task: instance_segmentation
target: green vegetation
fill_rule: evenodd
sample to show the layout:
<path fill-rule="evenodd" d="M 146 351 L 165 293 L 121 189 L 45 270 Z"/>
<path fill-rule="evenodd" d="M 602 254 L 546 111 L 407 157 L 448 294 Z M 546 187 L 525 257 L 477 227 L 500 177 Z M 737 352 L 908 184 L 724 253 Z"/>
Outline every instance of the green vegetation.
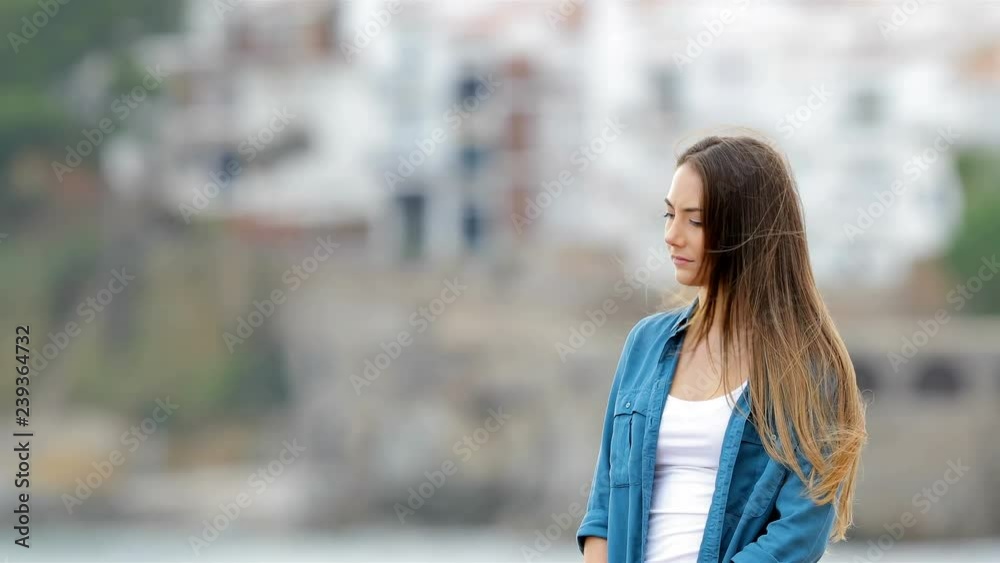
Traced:
<path fill-rule="evenodd" d="M 79 123 L 67 109 L 66 101 L 79 101 L 80 93 L 69 91 L 67 82 L 74 67 L 88 55 L 104 53 L 112 60 L 113 75 L 103 97 L 109 101 L 134 84 L 138 66 L 129 58 L 128 49 L 134 40 L 146 34 L 174 30 L 178 25 L 183 3 L 158 0 L 69 0 L 65 5 L 57 0 L 6 0 L 0 3 L 0 30 L 4 43 L 0 48 L 0 150 L 0 220 L 9 228 L 31 218 L 39 209 L 38 192 L 29 197 L 11 191 L 9 168 L 14 157 L 27 149 L 35 149 L 54 158 L 62 155 L 66 145 L 77 141 L 82 128 L 91 124 Z"/>
<path fill-rule="evenodd" d="M 965 211 L 952 246 L 947 255 L 947 262 L 960 280 L 968 280 L 978 276 L 984 260 L 996 256 L 1000 257 L 1000 179 L 1000 156 L 995 149 L 966 150 L 958 155 L 957 162 L 959 174 L 965 190 Z M 982 288 L 967 304 L 962 313 L 977 314 L 1000 314 L 1000 276 L 995 276 L 990 280 L 983 280 Z"/>
<path fill-rule="evenodd" d="M 221 334 L 244 303 L 225 298 L 230 291 L 250 301 L 257 291 L 241 291 L 232 285 L 250 284 L 266 294 L 278 275 L 265 267 L 252 267 L 258 279 L 248 279 L 244 264 L 229 260 L 219 248 L 226 234 L 220 227 L 191 228 L 175 239 L 154 239 L 124 251 L 108 239 L 115 232 L 102 223 L 115 221 L 102 206 L 102 189 L 95 158 L 86 158 L 71 180 L 60 185 L 50 165 L 65 158 L 66 146 L 80 142 L 82 129 L 96 126 L 87 120 L 112 116 L 112 101 L 141 83 L 147 72 L 131 56 L 136 40 L 156 33 L 173 31 L 179 26 L 184 2 L 157 0 L 9 0 L 0 3 L 0 69 L 0 184 L 0 231 L 8 236 L 0 244 L 0 292 L 9 297 L 1 314 L 7 326 L 30 322 L 34 356 L 72 321 L 81 330 L 37 376 L 39 386 L 51 385 L 63 399 L 141 418 L 148 415 L 155 399 L 168 397 L 181 408 L 165 423 L 176 429 L 193 430 L 212 421 L 257 418 L 289 397 L 283 356 L 269 325 L 262 327 L 233 355 L 223 345 Z M 76 308 L 108 282 L 109 268 L 124 266 L 137 278 L 99 314 L 83 318 Z M 87 68 L 87 90 L 76 89 L 82 62 Z"/>

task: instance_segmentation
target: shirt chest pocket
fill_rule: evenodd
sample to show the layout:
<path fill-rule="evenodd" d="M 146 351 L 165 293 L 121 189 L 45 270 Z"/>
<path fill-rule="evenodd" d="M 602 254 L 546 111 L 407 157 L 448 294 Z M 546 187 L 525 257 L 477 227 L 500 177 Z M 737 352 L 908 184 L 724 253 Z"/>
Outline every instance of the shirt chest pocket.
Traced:
<path fill-rule="evenodd" d="M 641 390 L 632 389 L 619 392 L 615 402 L 610 455 L 610 478 L 611 486 L 627 486 L 631 483 L 639 483 L 641 467 L 642 443 L 646 428 L 646 417 L 648 401 L 648 394 Z"/>

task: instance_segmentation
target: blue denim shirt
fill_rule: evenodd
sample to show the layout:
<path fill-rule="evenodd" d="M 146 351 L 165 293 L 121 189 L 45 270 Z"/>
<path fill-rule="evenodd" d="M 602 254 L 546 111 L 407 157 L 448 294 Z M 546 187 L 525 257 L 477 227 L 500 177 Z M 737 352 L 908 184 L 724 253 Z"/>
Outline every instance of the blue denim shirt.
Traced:
<path fill-rule="evenodd" d="M 587 508 L 576 536 L 582 554 L 585 536 L 595 536 L 608 539 L 608 563 L 644 563 L 659 427 L 688 321 L 697 303 L 697 298 L 686 308 L 653 314 L 639 321 L 627 337 L 611 388 L 600 447 Z M 724 436 L 716 484 L 697 561 L 701 563 L 801 563 L 818 561 L 825 551 L 835 515 L 833 504 L 819 505 L 803 494 L 805 486 L 795 473 L 767 456 L 754 423 L 745 416 L 749 409 L 749 384 L 737 401 Z M 800 453 L 797 457 L 807 476 L 811 466 Z"/>

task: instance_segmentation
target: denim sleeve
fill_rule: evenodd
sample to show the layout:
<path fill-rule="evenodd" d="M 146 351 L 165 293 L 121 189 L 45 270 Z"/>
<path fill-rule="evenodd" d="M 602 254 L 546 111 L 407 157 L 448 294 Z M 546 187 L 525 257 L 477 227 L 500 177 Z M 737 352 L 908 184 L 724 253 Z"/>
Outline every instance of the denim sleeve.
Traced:
<path fill-rule="evenodd" d="M 825 551 L 835 518 L 834 503 L 819 505 L 807 496 L 805 483 L 793 471 L 789 470 L 778 492 L 775 506 L 779 517 L 768 524 L 763 535 L 745 547 L 731 559 L 732 563 L 813 563 L 819 561 Z M 800 453 L 799 462 L 806 476 L 811 471 L 812 466 Z"/>
<path fill-rule="evenodd" d="M 642 322 L 635 325 L 627 336 L 611 387 L 604 421 L 600 447 L 593 478 L 590 494 L 585 513 L 577 533 L 577 542 L 582 555 L 585 539 L 588 535 L 607 539 L 608 535 L 610 480 L 610 449 L 613 421 L 614 406 L 617 394 L 626 370 L 629 356 Z"/>

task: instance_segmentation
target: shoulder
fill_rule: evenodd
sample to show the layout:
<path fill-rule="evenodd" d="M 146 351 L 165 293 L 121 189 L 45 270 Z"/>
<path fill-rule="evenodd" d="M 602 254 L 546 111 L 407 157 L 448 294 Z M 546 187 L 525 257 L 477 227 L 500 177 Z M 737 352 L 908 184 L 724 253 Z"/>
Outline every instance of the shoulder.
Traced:
<path fill-rule="evenodd" d="M 638 347 L 661 346 L 675 332 L 680 321 L 685 312 L 685 308 L 681 307 L 657 312 L 646 316 L 637 321 L 630 331 L 626 340 L 627 347 Z"/>
<path fill-rule="evenodd" d="M 692 304 L 684 304 L 657 312 L 642 318 L 636 324 L 632 331 L 641 331 L 646 335 L 650 335 L 654 337 L 658 337 L 663 340 L 673 335 L 691 311 Z"/>
<path fill-rule="evenodd" d="M 652 372 L 648 367 L 656 364 L 666 342 L 674 332 L 680 314 L 676 311 L 669 310 L 654 313 L 641 318 L 633 326 L 626 337 L 616 373 L 613 389 L 618 387 L 631 388 L 636 384 L 634 380 Z"/>

